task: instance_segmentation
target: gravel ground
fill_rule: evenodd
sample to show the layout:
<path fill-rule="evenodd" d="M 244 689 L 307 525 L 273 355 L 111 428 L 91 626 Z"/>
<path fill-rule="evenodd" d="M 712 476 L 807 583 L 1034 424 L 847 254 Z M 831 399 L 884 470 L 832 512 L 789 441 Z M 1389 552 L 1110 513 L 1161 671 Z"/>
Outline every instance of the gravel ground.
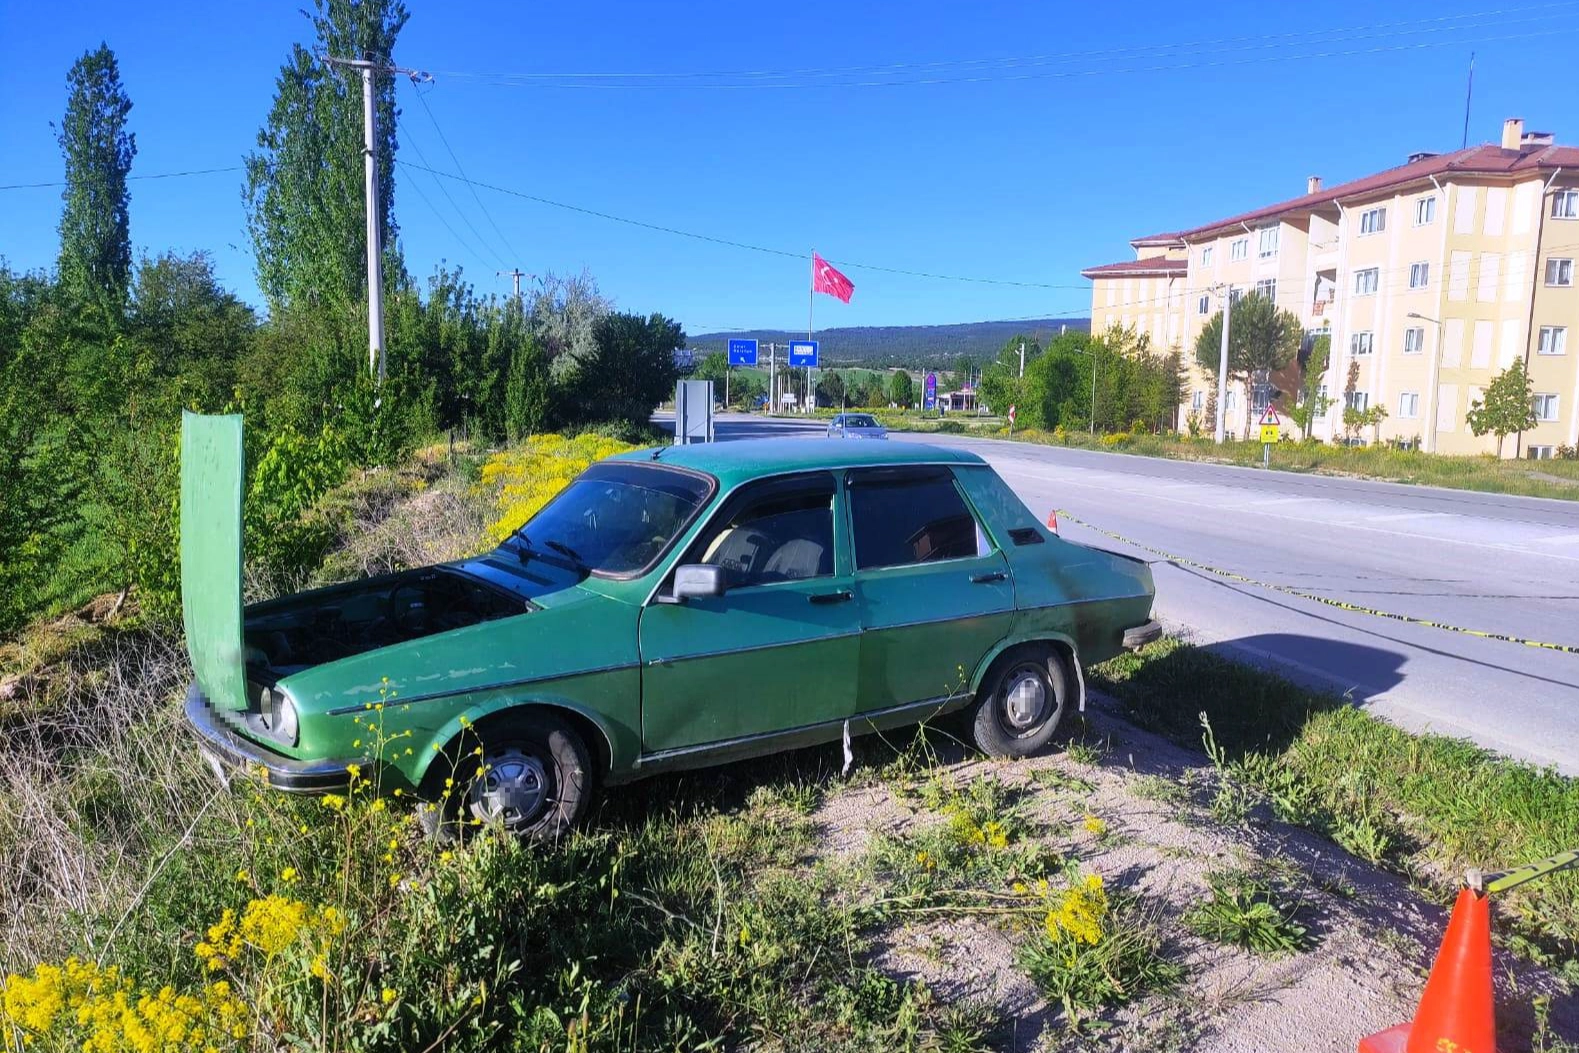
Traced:
<path fill-rule="evenodd" d="M 1242 824 L 1222 825 L 1206 813 L 1214 772 L 1203 758 L 1123 721 L 1099 698 L 1088 713 L 1084 741 L 1102 750 L 1094 763 L 1082 763 L 1064 750 L 1012 763 L 971 757 L 946 758 L 945 774 L 963 783 L 983 773 L 1028 790 L 1021 807 L 1050 843 L 1102 876 L 1110 889 L 1136 892 L 1155 907 L 1188 974 L 1179 989 L 1141 999 L 1074 1035 L 1015 963 L 1015 934 L 979 916 L 936 918 L 891 930 L 876 952 L 878 963 L 893 976 L 923 979 L 945 995 L 989 1001 L 1010 1022 L 1000 1046 L 1013 1050 L 1198 1050 L 1204 1053 L 1263 1053 L 1267 1050 L 1353 1050 L 1362 1037 L 1411 1018 L 1446 922 L 1447 909 L 1398 876 L 1378 870 L 1310 832 L 1275 821 L 1257 807 Z M 1246 866 L 1271 868 L 1296 890 L 1311 942 L 1304 952 L 1273 959 L 1202 940 L 1187 931 L 1179 916 L 1206 896 L 1208 872 Z M 916 801 L 876 781 L 827 798 L 816 811 L 822 858 L 856 862 L 873 834 L 896 833 L 937 818 Z M 1548 974 L 1497 951 L 1500 1049 L 1531 1049 L 1536 995 L 1550 998 L 1550 1038 L 1579 1039 L 1579 1003 Z M 1081 821 L 1092 814 L 1109 824 L 1101 838 L 1085 831 Z"/>

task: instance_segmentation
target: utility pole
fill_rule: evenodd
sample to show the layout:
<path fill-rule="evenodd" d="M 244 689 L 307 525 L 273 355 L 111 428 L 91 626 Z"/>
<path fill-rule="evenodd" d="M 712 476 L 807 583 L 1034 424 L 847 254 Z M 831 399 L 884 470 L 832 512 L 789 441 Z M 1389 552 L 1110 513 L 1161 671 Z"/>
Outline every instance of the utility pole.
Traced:
<path fill-rule="evenodd" d="M 371 59 L 353 59 L 325 56 L 324 62 L 360 71 L 363 96 L 367 273 L 370 371 L 381 386 L 386 374 L 386 361 L 384 344 L 381 263 L 381 240 L 377 161 L 377 124 L 374 74 L 381 72 L 406 74 L 415 80 L 428 76 L 418 71 L 391 66 Z"/>
<path fill-rule="evenodd" d="M 776 367 L 776 344 L 769 341 L 770 363 L 770 371 L 767 413 L 771 415 L 777 412 Z"/>
<path fill-rule="evenodd" d="M 519 303 L 521 296 L 521 277 L 535 277 L 535 275 L 520 271 L 518 267 L 510 271 L 496 271 L 496 276 L 508 276 L 512 278 L 513 282 L 513 295 Z"/>
<path fill-rule="evenodd" d="M 1025 365 L 1025 345 L 1023 341 L 1019 344 L 1019 369 L 1018 374 L 1020 378 L 1023 378 Z"/>
<path fill-rule="evenodd" d="M 1214 439 L 1215 443 L 1220 445 L 1224 443 L 1226 434 L 1225 420 L 1226 414 L 1226 389 L 1229 355 L 1230 324 L 1232 300 L 1232 286 L 1226 284 L 1219 287 L 1222 304 L 1223 323 L 1221 336 L 1219 368 L 1217 378 L 1217 407 L 1215 416 Z"/>
<path fill-rule="evenodd" d="M 385 379 L 386 367 L 383 333 L 383 318 L 377 158 L 376 106 L 373 63 L 365 62 L 360 65 L 363 89 L 366 220 L 366 239 L 370 369 L 380 386 Z"/>

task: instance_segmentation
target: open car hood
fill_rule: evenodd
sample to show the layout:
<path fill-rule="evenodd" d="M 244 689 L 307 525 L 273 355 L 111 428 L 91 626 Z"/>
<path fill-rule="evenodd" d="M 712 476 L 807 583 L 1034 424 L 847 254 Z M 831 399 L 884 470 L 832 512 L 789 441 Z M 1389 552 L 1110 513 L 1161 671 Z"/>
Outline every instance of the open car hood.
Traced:
<path fill-rule="evenodd" d="M 179 538 L 183 619 L 186 640 L 197 683 L 212 705 L 223 710 L 242 710 L 247 706 L 243 646 L 242 565 L 244 459 L 241 415 L 210 416 L 184 412 L 181 431 Z"/>

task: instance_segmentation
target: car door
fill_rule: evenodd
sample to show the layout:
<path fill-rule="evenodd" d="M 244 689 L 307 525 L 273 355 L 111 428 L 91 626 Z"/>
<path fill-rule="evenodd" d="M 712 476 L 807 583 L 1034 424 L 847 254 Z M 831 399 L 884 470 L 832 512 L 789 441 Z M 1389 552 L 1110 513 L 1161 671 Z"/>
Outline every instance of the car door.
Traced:
<path fill-rule="evenodd" d="M 668 580 L 641 614 L 643 748 L 649 754 L 846 720 L 854 710 L 860 624 L 854 597 L 836 478 L 829 472 L 815 472 L 749 483 L 727 500 L 676 564 L 702 563 L 725 567 L 730 587 L 721 595 L 667 603 Z"/>
<path fill-rule="evenodd" d="M 846 504 L 849 511 L 856 594 L 862 630 L 857 707 L 863 712 L 954 696 L 965 690 L 978 663 L 1010 630 L 1016 604 L 1007 560 L 987 534 L 950 469 L 942 466 L 853 469 L 845 475 Z"/>

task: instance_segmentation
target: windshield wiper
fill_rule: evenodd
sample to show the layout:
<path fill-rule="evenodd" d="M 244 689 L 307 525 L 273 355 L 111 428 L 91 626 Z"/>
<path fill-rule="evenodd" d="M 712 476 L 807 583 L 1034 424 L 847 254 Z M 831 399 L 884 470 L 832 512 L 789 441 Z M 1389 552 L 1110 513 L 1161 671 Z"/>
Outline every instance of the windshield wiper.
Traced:
<path fill-rule="evenodd" d="M 507 540 L 517 543 L 509 546 L 521 563 L 526 563 L 537 555 L 530 540 L 526 535 L 517 533 Z"/>
<path fill-rule="evenodd" d="M 585 560 L 578 552 L 569 546 L 554 540 L 544 541 L 545 546 L 563 555 L 572 560 L 581 567 L 587 567 Z"/>

